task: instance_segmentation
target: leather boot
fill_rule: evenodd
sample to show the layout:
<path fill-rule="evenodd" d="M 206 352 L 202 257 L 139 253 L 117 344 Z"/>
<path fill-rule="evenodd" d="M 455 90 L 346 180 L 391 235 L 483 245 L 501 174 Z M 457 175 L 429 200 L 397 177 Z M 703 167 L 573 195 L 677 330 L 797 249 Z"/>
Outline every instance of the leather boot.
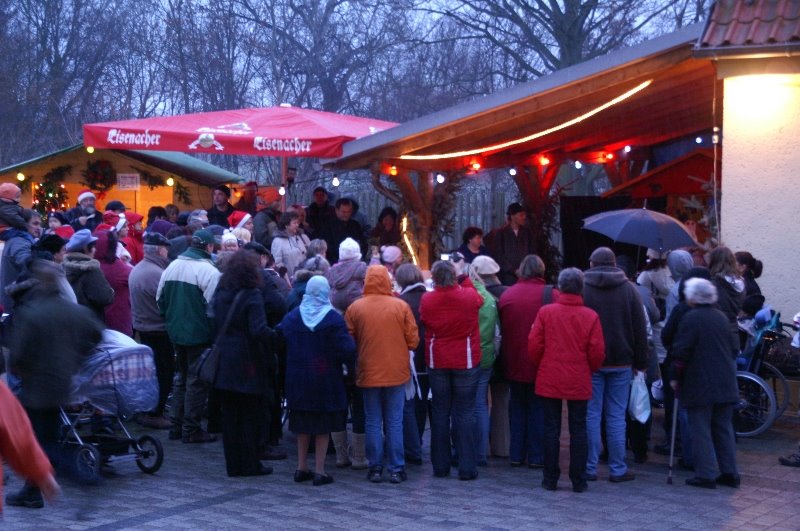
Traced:
<path fill-rule="evenodd" d="M 352 433 L 352 443 L 350 448 L 351 452 L 352 469 L 357 470 L 364 470 L 368 468 L 369 464 L 365 454 L 365 434 Z"/>
<path fill-rule="evenodd" d="M 348 454 L 347 431 L 341 431 L 339 432 L 332 432 L 331 436 L 336 452 L 336 468 L 344 468 L 348 467 L 352 464 Z"/>

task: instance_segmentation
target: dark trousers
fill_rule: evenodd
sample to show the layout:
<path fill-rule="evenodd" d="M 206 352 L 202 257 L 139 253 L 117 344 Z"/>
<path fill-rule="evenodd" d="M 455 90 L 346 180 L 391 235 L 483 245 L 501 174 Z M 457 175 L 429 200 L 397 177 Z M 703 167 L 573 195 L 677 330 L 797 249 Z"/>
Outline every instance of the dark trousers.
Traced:
<path fill-rule="evenodd" d="M 647 455 L 652 423 L 652 414 L 645 423 L 641 423 L 631 416 L 626 411 L 626 428 L 628 441 L 631 449 L 637 459 L 644 459 Z"/>
<path fill-rule="evenodd" d="M 254 475 L 261 467 L 258 457 L 258 442 L 263 420 L 263 399 L 262 395 L 247 394 L 230 391 L 218 390 L 217 393 L 221 402 L 222 416 L 221 423 L 226 467 L 228 476 L 243 476 Z"/>
<path fill-rule="evenodd" d="M 141 343 L 151 348 L 154 356 L 154 361 L 159 388 L 159 399 L 156 408 L 150 413 L 157 416 L 163 415 L 167 400 L 172 388 L 172 383 L 175 371 L 175 360 L 174 347 L 166 332 L 148 332 L 138 331 Z"/>
<path fill-rule="evenodd" d="M 691 432 L 692 457 L 694 464 L 696 477 L 704 479 L 715 479 L 718 472 L 724 474 L 737 474 L 735 438 L 732 419 L 734 404 L 715 404 L 709 406 L 688 408 L 689 427 Z"/>
<path fill-rule="evenodd" d="M 588 449 L 586 421 L 587 405 L 587 400 L 567 400 L 568 416 L 568 425 L 570 437 L 570 453 L 569 476 L 574 486 L 583 485 Z M 562 399 L 540 398 L 544 411 L 544 472 L 543 477 L 545 481 L 554 485 L 558 480 L 560 476 L 559 458 L 562 415 Z"/>
<path fill-rule="evenodd" d="M 534 385 L 530 383 L 524 383 L 509 381 L 510 391 L 509 411 L 510 437 L 509 460 L 521 463 L 526 461 L 530 464 L 541 464 L 543 460 L 543 439 L 544 421 L 541 398 L 535 395 Z"/>
<path fill-rule="evenodd" d="M 418 374 L 418 376 L 422 398 L 415 395 L 411 400 L 407 400 L 404 405 L 403 420 L 403 433 L 404 449 L 406 457 L 417 460 L 422 458 L 422 441 L 429 410 L 427 374 Z"/>
<path fill-rule="evenodd" d="M 479 367 L 469 369 L 428 369 L 428 376 L 432 393 L 431 456 L 434 474 L 444 475 L 449 473 L 451 464 L 451 430 L 459 462 L 459 475 L 468 476 L 477 471 L 477 450 L 475 442 L 475 406 Z"/>
<path fill-rule="evenodd" d="M 361 434 L 365 433 L 365 413 L 363 396 L 360 388 L 353 386 L 348 388 L 348 398 L 350 402 L 352 427 L 353 433 Z"/>
<path fill-rule="evenodd" d="M 202 413 L 208 394 L 207 386 L 196 377 L 197 368 L 201 353 L 205 350 L 206 345 L 187 346 L 175 345 L 176 357 L 176 375 L 173 387 L 173 392 L 171 406 L 171 420 L 173 425 L 172 430 L 181 431 L 183 436 L 188 436 L 200 430 Z"/>
<path fill-rule="evenodd" d="M 60 424 L 59 409 L 35 409 L 24 407 L 38 442 L 48 457 L 53 468 L 60 467 L 60 453 L 58 441 Z M 28 495 L 34 495 L 38 494 L 39 490 L 33 483 L 26 481 L 24 488 Z"/>

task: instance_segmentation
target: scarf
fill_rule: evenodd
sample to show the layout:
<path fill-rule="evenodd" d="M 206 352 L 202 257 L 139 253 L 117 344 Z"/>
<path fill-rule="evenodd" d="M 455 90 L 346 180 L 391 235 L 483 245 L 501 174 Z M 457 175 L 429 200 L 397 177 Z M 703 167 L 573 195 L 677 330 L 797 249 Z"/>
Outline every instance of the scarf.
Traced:
<path fill-rule="evenodd" d="M 333 308 L 329 300 L 330 286 L 327 280 L 322 276 L 315 276 L 308 280 L 305 293 L 299 308 L 300 314 L 304 324 L 313 332 L 315 328 Z"/>

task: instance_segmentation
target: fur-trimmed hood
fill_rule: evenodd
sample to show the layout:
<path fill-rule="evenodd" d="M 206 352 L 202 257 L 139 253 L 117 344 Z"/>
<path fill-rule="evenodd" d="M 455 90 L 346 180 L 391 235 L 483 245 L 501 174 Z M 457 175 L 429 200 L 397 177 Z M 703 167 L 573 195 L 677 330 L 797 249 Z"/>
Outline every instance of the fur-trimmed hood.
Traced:
<path fill-rule="evenodd" d="M 86 254 L 78 252 L 66 253 L 63 263 L 63 267 L 68 279 L 71 279 L 86 272 L 94 270 L 101 270 L 99 261 Z"/>

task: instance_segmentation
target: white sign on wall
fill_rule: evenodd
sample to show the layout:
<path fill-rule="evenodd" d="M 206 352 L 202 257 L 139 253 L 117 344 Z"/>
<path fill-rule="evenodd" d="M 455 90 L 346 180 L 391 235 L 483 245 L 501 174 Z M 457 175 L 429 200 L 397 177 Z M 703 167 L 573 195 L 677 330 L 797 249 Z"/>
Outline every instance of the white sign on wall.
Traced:
<path fill-rule="evenodd" d="M 140 186 L 140 175 L 137 173 L 127 174 L 117 173 L 117 190 L 139 190 Z"/>

